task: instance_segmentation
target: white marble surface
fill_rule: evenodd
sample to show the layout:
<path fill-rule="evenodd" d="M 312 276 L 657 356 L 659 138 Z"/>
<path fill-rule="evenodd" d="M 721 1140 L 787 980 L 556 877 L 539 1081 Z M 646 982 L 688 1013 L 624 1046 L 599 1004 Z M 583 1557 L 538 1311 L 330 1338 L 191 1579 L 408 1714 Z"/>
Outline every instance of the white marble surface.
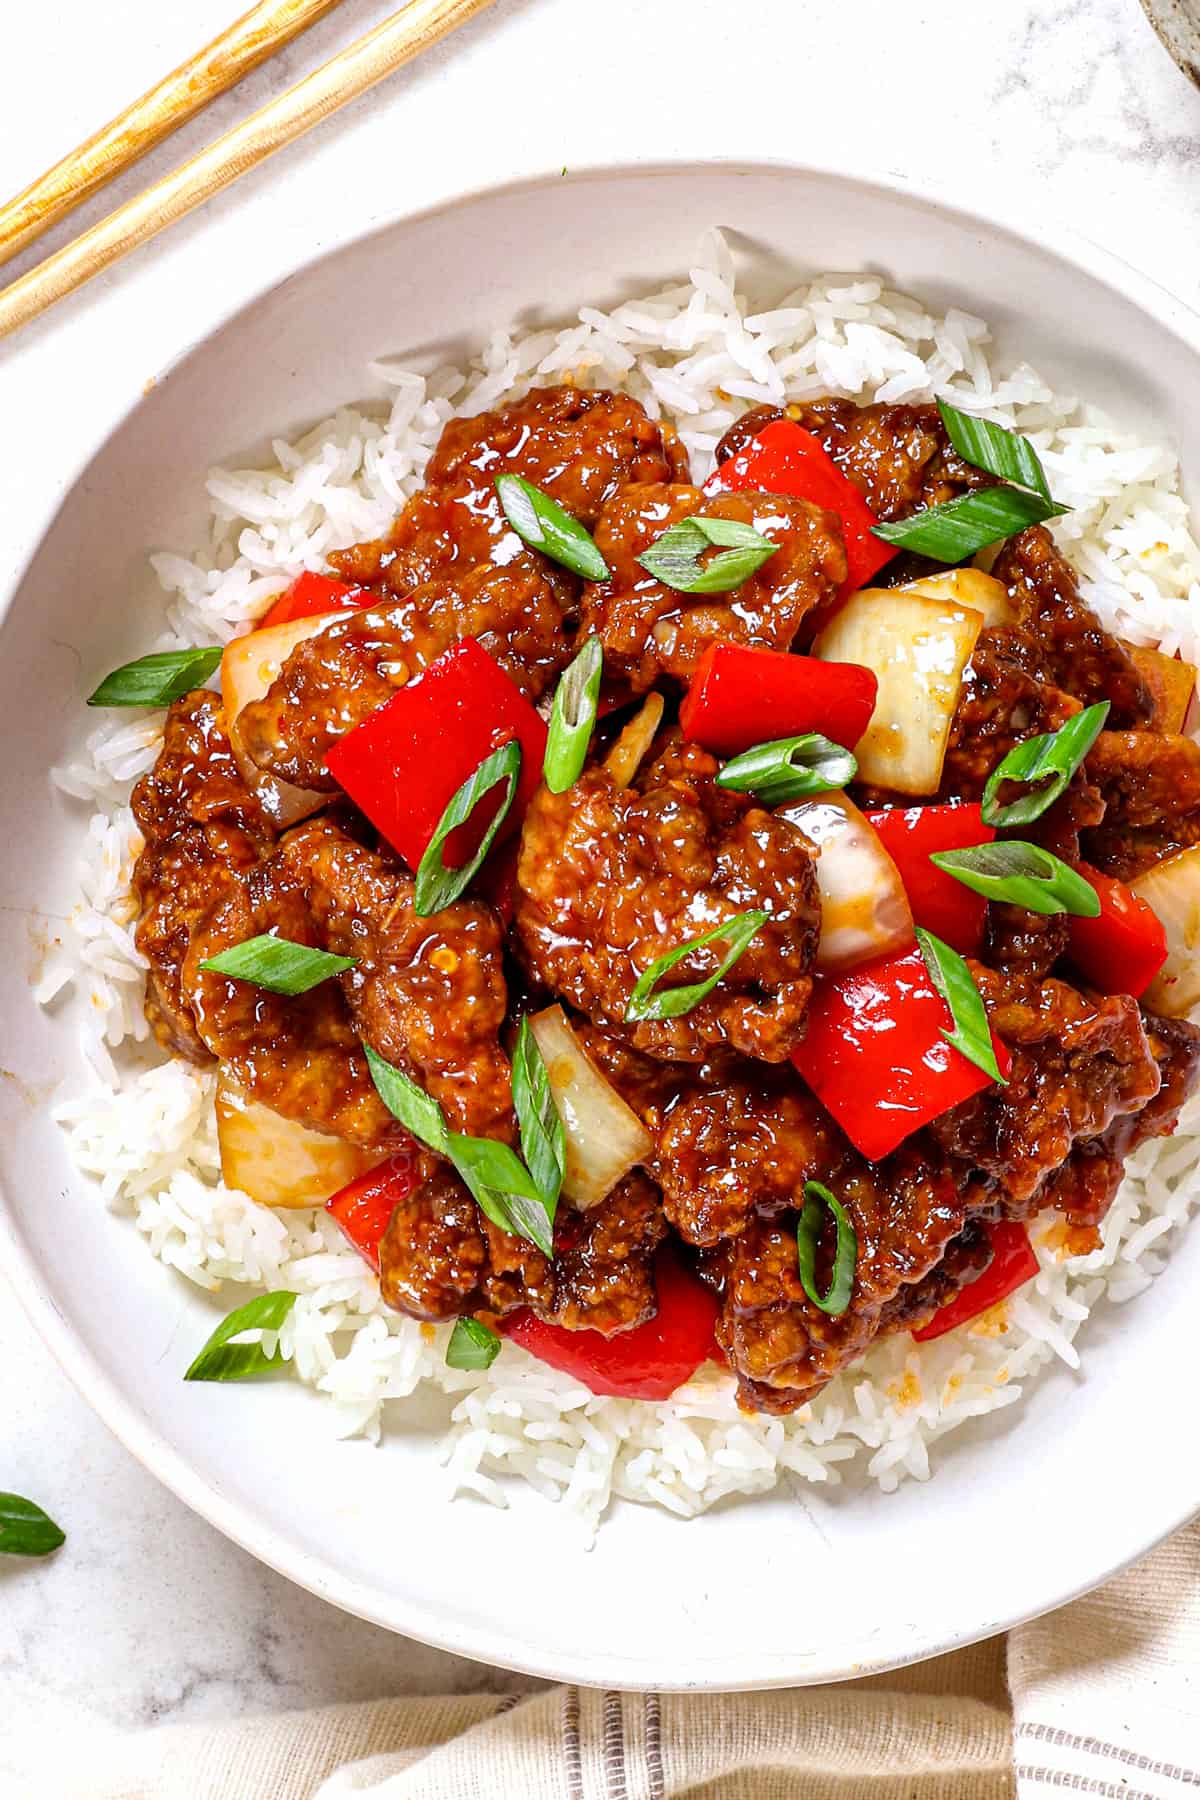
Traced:
<path fill-rule="evenodd" d="M 1200 305 L 1200 96 L 1173 67 L 1132 0 L 761 0 L 498 0 L 493 10 L 450 42 L 0 350 L 0 413 L 8 446 L 19 429 L 23 453 L 6 453 L 0 492 L 0 592 L 4 591 L 78 463 L 149 378 L 211 320 L 335 238 L 362 231 L 389 214 L 518 173 L 596 162 L 714 154 L 818 161 L 968 189 L 973 180 L 1026 197 L 1030 219 L 1064 218 Z M 71 1533 L 58 1558 L 0 1568 L 0 1724 L 68 1700 L 121 1727 L 400 1692 L 520 1684 L 518 1678 L 469 1664 L 336 1614 L 229 1545 L 137 1467 L 67 1386 L 0 1281 L 0 1484 L 40 1499 Z M 0 67 L 0 191 L 12 192 L 235 13 L 238 0 L 41 2 L 5 11 L 5 54 Z M 392 0 L 345 0 L 341 10 L 151 160 L 159 170 L 391 9 Z M 147 170 L 121 184 L 134 192 Z"/>

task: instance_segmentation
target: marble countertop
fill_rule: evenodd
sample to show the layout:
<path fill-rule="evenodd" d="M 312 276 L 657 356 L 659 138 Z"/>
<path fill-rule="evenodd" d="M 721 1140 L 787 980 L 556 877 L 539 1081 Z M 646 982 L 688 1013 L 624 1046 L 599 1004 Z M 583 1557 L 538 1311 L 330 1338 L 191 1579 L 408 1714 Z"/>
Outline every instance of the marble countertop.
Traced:
<path fill-rule="evenodd" d="M 1026 0 L 994 7 L 977 0 L 752 0 L 610 0 L 585 12 L 583 0 L 500 0 L 484 17 L 0 349 L 0 413 L 8 438 L 21 429 L 23 454 L 7 457 L 0 501 L 0 592 L 4 592 L 81 459 L 160 367 L 212 320 L 332 241 L 465 188 L 560 165 L 715 154 L 816 161 L 923 182 L 1005 188 L 1031 219 L 1064 219 L 1200 305 L 1200 96 L 1174 67 L 1134 0 Z M 411 1692 L 530 1685 L 344 1617 L 254 1562 L 188 1511 L 133 1462 L 65 1382 L 0 1279 L 0 1484 L 39 1499 L 71 1533 L 66 1550 L 42 1565 L 10 1560 L 0 1571 L 0 1724 L 74 1702 L 120 1727 Z M 186 8 L 126 0 L 91 9 L 74 0 L 44 0 L 7 16 L 0 84 L 0 191 L 12 193 L 235 14 L 237 0 L 191 0 Z M 392 9 L 396 0 L 344 0 L 343 7 L 120 184 L 129 193 Z"/>

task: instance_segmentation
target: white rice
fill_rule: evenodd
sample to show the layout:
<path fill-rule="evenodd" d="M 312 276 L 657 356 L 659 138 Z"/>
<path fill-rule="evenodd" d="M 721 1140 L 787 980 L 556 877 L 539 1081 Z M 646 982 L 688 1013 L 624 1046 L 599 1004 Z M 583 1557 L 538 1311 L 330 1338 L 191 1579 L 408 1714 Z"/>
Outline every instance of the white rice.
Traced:
<path fill-rule="evenodd" d="M 739 1413 L 728 1374 L 710 1365 L 665 1405 L 598 1398 L 508 1343 L 483 1376 L 445 1368 L 446 1328 L 432 1329 L 383 1308 L 374 1279 L 322 1212 L 271 1213 L 220 1183 L 210 1077 L 149 1050 L 128 877 L 140 843 L 127 805 L 132 784 L 156 759 L 162 714 L 108 717 L 54 779 L 81 802 L 78 901 L 68 947 L 46 967 L 37 995 L 45 1003 L 73 982 L 87 1003 L 84 1048 L 92 1085 L 57 1108 L 78 1165 L 113 1208 L 129 1214 L 160 1259 L 205 1290 L 241 1282 L 300 1295 L 280 1340 L 299 1378 L 326 1394 L 339 1435 L 404 1430 L 403 1400 L 425 1382 L 444 1392 L 452 1411 L 444 1448 L 449 1488 L 504 1504 L 504 1476 L 519 1476 L 594 1527 L 615 1493 L 691 1516 L 727 1495 L 768 1491 L 786 1471 L 808 1483 L 871 1477 L 885 1490 L 931 1475 L 930 1446 L 965 1421 L 1015 1403 L 1055 1356 L 1077 1369 L 1079 1331 L 1099 1299 L 1128 1300 L 1149 1285 L 1195 1201 L 1200 1107 L 1190 1107 L 1176 1135 L 1135 1154 L 1096 1253 L 1064 1261 L 1052 1249 L 1053 1221 L 1041 1222 L 1040 1275 L 1004 1307 L 926 1347 L 892 1337 L 787 1420 Z M 940 318 L 874 277 L 828 275 L 781 297 L 768 311 L 738 292 L 730 248 L 711 233 L 687 281 L 604 313 L 585 306 L 564 330 L 495 334 L 467 369 L 374 368 L 393 391 L 390 409 L 343 410 L 292 444 L 277 441 L 271 469 L 214 469 L 207 479 L 213 510 L 208 541 L 191 555 L 163 553 L 151 559 L 167 597 L 158 648 L 226 640 L 248 629 L 290 579 L 337 547 L 381 533 L 416 486 L 446 420 L 549 380 L 621 387 L 675 420 L 702 480 L 719 436 L 745 405 L 837 393 L 864 400 L 925 401 L 938 394 L 1026 433 L 1038 447 L 1056 495 L 1075 509 L 1054 526 L 1101 618 L 1122 635 L 1200 659 L 1200 557 L 1170 449 L 1137 440 L 1050 388 L 1029 366 L 989 363 L 985 322 L 955 309 Z"/>

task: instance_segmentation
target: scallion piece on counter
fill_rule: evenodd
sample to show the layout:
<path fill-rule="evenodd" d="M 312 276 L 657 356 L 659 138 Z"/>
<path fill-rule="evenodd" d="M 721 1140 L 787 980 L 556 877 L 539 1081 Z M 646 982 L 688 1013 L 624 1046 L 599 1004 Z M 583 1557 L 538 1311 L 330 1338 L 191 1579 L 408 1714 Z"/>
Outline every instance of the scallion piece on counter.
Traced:
<path fill-rule="evenodd" d="M 1071 509 L 1026 490 L 1005 485 L 969 491 L 946 503 L 921 510 L 907 518 L 873 526 L 873 534 L 887 542 L 944 563 L 958 563 L 991 544 L 1010 537 L 1026 527 L 1067 512 Z"/>
<path fill-rule="evenodd" d="M 500 1230 L 528 1239 L 549 1256 L 553 1251 L 553 1226 L 557 1193 L 549 1203 L 529 1170 L 508 1144 L 449 1131 L 439 1104 L 406 1075 L 363 1044 L 374 1085 L 391 1112 L 414 1136 L 451 1162 L 485 1214 Z"/>
<path fill-rule="evenodd" d="M 950 1008 L 954 1027 L 941 1033 L 947 1042 L 1000 1085 L 1008 1085 L 999 1067 L 985 1009 L 978 988 L 967 964 L 960 954 L 942 940 L 923 928 L 916 927 L 916 937 L 932 983 Z"/>
<path fill-rule="evenodd" d="M 985 786 L 982 802 L 982 816 L 986 824 L 997 828 L 1029 824 L 1041 816 L 1059 798 L 1093 746 L 1107 719 L 1111 704 L 1106 701 L 1085 708 L 1052 733 L 1038 735 L 1014 747 L 991 774 Z M 1004 805 L 999 804 L 997 797 L 1002 785 L 1008 781 L 1025 783 L 1033 790 Z"/>
<path fill-rule="evenodd" d="M 524 1160 L 552 1217 L 562 1187 L 566 1164 L 566 1139 L 563 1123 L 553 1100 L 548 1071 L 527 1016 L 522 1018 L 512 1058 L 512 1089 Z"/>
<path fill-rule="evenodd" d="M 41 1557 L 49 1554 L 65 1543 L 65 1534 L 38 1505 L 22 1497 L 9 1493 L 0 1493 L 0 1553 L 28 1557 Z"/>
<path fill-rule="evenodd" d="M 716 785 L 730 790 L 754 794 L 766 808 L 772 808 L 792 799 L 841 788 L 855 777 L 858 765 L 853 754 L 819 733 L 809 733 L 757 745 L 728 761 L 716 778 Z"/>
<path fill-rule="evenodd" d="M 445 1360 L 447 1366 L 464 1371 L 484 1371 L 491 1366 L 501 1347 L 501 1340 L 497 1333 L 472 1316 L 461 1316 L 456 1321 L 447 1348 Z"/>
<path fill-rule="evenodd" d="M 603 653 L 600 639 L 593 636 L 586 641 L 560 680 L 554 698 L 544 759 L 543 778 L 548 789 L 555 794 L 569 790 L 582 771 L 595 725 L 603 668 Z"/>
<path fill-rule="evenodd" d="M 512 472 L 495 476 L 495 487 L 508 522 L 525 543 L 584 578 L 593 581 L 602 581 L 609 576 L 608 566 L 588 531 L 551 497 L 525 478 Z"/>
<path fill-rule="evenodd" d="M 1034 491 L 1050 502 L 1051 497 L 1047 479 L 1039 457 L 1031 443 L 1020 434 L 1001 426 L 961 411 L 940 398 L 936 404 L 953 446 L 963 460 L 1006 481 Z"/>
<path fill-rule="evenodd" d="M 245 981 L 280 995 L 295 996 L 305 993 L 331 977 L 355 966 L 357 958 L 337 955 L 265 933 L 244 941 L 200 963 L 202 968 L 235 979 Z"/>
<path fill-rule="evenodd" d="M 1094 887 L 1073 869 L 1042 847 L 1023 840 L 1005 840 L 978 846 L 932 854 L 930 859 L 934 864 L 989 900 L 1003 902 L 1045 915 L 1065 913 L 1084 918 L 1094 918 L 1100 914 L 1100 902 Z"/>
<path fill-rule="evenodd" d="M 420 861 L 416 874 L 413 907 L 418 917 L 432 916 L 454 902 L 466 889 L 484 861 L 514 800 L 521 763 L 521 746 L 515 738 L 487 756 L 451 798 Z M 470 817 L 479 801 L 501 782 L 506 783 L 505 792 L 473 857 L 459 868 L 447 868 L 441 849 L 449 834 Z"/>
<path fill-rule="evenodd" d="M 719 923 L 703 933 L 677 946 L 656 959 L 638 979 L 626 1010 L 625 1021 L 662 1020 L 684 1016 L 701 1002 L 731 970 L 769 915 L 763 910 L 752 910 Z M 702 982 L 655 991 L 662 977 L 694 950 L 716 941 L 727 942 L 728 950 L 715 972 Z"/>
<path fill-rule="evenodd" d="M 742 584 L 777 551 L 780 546 L 743 522 L 717 517 L 693 515 L 669 527 L 636 561 L 659 581 L 677 591 L 698 594 L 729 592 Z M 702 565 L 700 556 L 712 546 L 721 547 L 721 553 Z"/>
<path fill-rule="evenodd" d="M 218 1325 L 186 1372 L 184 1380 L 222 1382 L 245 1379 L 271 1372 L 283 1366 L 285 1360 L 278 1350 L 268 1354 L 260 1340 L 234 1344 L 230 1340 L 252 1330 L 278 1332 L 290 1313 L 298 1296 L 293 1291 L 277 1290 L 259 1296 L 233 1311 Z"/>
<path fill-rule="evenodd" d="M 852 1293 L 858 1250 L 856 1233 L 845 1208 L 829 1188 L 814 1180 L 807 1180 L 803 1189 L 804 1204 L 797 1225 L 797 1256 L 800 1279 L 805 1292 L 814 1305 L 830 1316 L 839 1316 L 847 1310 Z M 837 1237 L 831 1278 L 827 1292 L 822 1296 L 816 1284 L 816 1252 L 823 1213 L 827 1209 L 835 1221 Z"/>
<path fill-rule="evenodd" d="M 120 667 L 108 675 L 90 696 L 86 704 L 98 707 L 152 707 L 166 705 L 207 681 L 219 665 L 223 653 L 220 645 L 151 654 Z"/>

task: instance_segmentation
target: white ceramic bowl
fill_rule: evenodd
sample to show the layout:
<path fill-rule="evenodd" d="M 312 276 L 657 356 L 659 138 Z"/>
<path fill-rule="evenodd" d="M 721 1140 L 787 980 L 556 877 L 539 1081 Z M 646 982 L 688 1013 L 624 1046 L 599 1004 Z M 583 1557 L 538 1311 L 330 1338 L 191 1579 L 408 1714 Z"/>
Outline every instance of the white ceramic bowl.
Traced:
<path fill-rule="evenodd" d="M 49 791 L 46 775 L 86 730 L 81 700 L 96 676 L 142 647 L 160 598 L 144 563 L 149 549 L 191 541 L 202 518 L 204 468 L 367 393 L 371 357 L 472 344 L 499 321 L 547 319 L 680 271 L 705 225 L 726 225 L 782 285 L 804 270 L 877 268 L 940 308 L 954 302 L 980 313 L 1054 381 L 1177 443 L 1194 478 L 1200 467 L 1200 323 L 1130 270 L 1086 247 L 1036 242 L 1001 224 L 882 185 L 787 167 L 711 165 L 590 173 L 491 191 L 391 225 L 316 262 L 216 329 L 130 412 L 75 483 L 8 605 L 0 633 L 0 715 L 7 727 L 0 788 L 6 910 L 0 911 L 0 1062 L 20 1080 L 2 1084 L 0 1251 L 39 1328 L 92 1404 L 137 1456 L 194 1508 L 265 1561 L 343 1608 L 456 1651 L 556 1677 L 613 1685 L 730 1688 L 822 1681 L 895 1665 L 995 1631 L 1074 1595 L 1141 1553 L 1200 1506 L 1196 1435 L 1179 1405 L 1191 1389 L 1200 1229 L 1178 1246 L 1154 1290 L 1125 1307 L 1101 1309 L 1083 1334 L 1084 1373 L 1051 1372 L 1025 1401 L 937 1450 L 935 1479 L 888 1496 L 854 1485 L 730 1504 L 691 1524 L 636 1506 L 619 1507 L 590 1553 L 555 1509 L 522 1491 L 507 1512 L 440 1498 L 433 1419 L 419 1413 L 379 1451 L 355 1441 L 331 1446 L 321 1402 L 297 1386 L 183 1387 L 179 1370 L 213 1315 L 73 1173 L 44 1102 L 54 1082 L 80 1073 L 70 1015 L 41 1017 L 30 1001 L 31 935 L 71 901 L 77 814 Z"/>

